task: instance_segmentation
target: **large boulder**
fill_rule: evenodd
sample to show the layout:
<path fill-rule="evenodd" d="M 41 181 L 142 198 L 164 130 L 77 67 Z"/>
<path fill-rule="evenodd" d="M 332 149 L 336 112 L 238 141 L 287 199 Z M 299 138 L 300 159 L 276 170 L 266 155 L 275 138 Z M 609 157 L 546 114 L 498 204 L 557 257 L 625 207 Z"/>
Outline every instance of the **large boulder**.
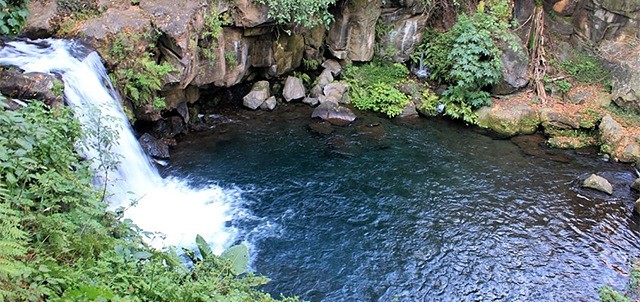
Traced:
<path fill-rule="evenodd" d="M 502 52 L 501 60 L 502 64 L 502 81 L 495 86 L 493 91 L 495 94 L 504 95 L 514 93 L 520 89 L 526 87 L 529 82 L 529 58 L 525 51 L 526 48 L 523 42 L 515 36 L 519 45 L 518 50 L 514 51 L 507 43 L 500 43 L 499 45 Z"/>
<path fill-rule="evenodd" d="M 400 16 L 399 18 L 394 15 L 389 16 L 385 14 L 382 19 L 392 28 L 386 34 L 381 37 L 379 42 L 383 46 L 380 50 L 382 55 L 390 58 L 396 62 L 404 62 L 410 59 L 410 56 L 421 41 L 424 34 L 429 15 L 427 14 L 421 14 L 414 16 L 410 14 Z"/>
<path fill-rule="evenodd" d="M 55 30 L 53 26 L 58 8 L 57 1 L 51 0 L 43 0 L 39 1 L 28 1 L 27 4 L 28 11 L 30 12 L 25 26 L 23 29 L 23 34 L 28 37 L 33 39 L 40 38 L 45 38 L 54 36 Z"/>
<path fill-rule="evenodd" d="M 324 102 L 314 109 L 312 113 L 312 118 L 319 118 L 330 123 L 334 125 L 341 126 L 346 126 L 352 122 L 356 119 L 356 115 L 348 108 L 341 106 L 334 102 Z"/>
<path fill-rule="evenodd" d="M 593 174 L 591 174 L 588 178 L 583 181 L 582 187 L 584 187 L 594 189 L 599 191 L 604 192 L 610 195 L 613 193 L 613 189 L 611 184 L 610 184 L 608 180 L 600 176 Z"/>
<path fill-rule="evenodd" d="M 477 124 L 481 127 L 490 129 L 501 135 L 512 136 L 519 134 L 531 134 L 536 132 L 540 121 L 538 114 L 533 108 L 527 105 L 519 105 L 502 107 L 494 103 L 492 106 L 484 107 L 477 111 L 478 116 L 477 120 Z"/>
<path fill-rule="evenodd" d="M 28 73 L 23 73 L 17 70 L 11 69 L 4 70 L 0 68 L 0 93 L 9 97 L 23 100 L 38 99 L 49 105 L 61 105 L 63 102 L 63 91 L 64 85 L 62 81 L 50 74 L 34 72 Z"/>
<path fill-rule="evenodd" d="M 235 0 L 236 12 L 235 25 L 239 27 L 255 27 L 261 24 L 265 23 L 269 21 L 268 16 L 268 6 L 266 5 L 257 4 L 256 1 L 250 0 Z"/>
<path fill-rule="evenodd" d="M 253 110 L 255 110 L 261 106 L 270 96 L 270 86 L 268 81 L 260 81 L 253 84 L 251 91 L 247 95 L 243 97 L 243 105 Z"/>
<path fill-rule="evenodd" d="M 610 115 L 605 115 L 599 125 L 601 148 L 602 151 L 611 155 L 614 160 L 625 162 L 637 162 L 640 158 L 640 137 L 633 135 L 629 136 L 625 134 L 625 128 L 613 119 Z"/>
<path fill-rule="evenodd" d="M 170 157 L 169 150 L 168 146 L 161 140 L 154 137 L 147 133 L 145 133 L 139 138 L 139 142 L 143 150 L 150 156 L 154 158 L 161 159 L 167 159 Z"/>
<path fill-rule="evenodd" d="M 640 58 L 637 54 L 627 60 L 628 61 L 619 61 L 619 66 L 612 71 L 612 100 L 619 106 L 626 109 L 630 109 L 640 113 Z M 640 47 L 638 47 L 636 51 L 640 51 Z"/>
<path fill-rule="evenodd" d="M 300 66 L 304 55 L 304 39 L 302 35 L 293 33 L 294 34 L 288 35 L 284 34 L 280 35 L 278 39 L 273 42 L 273 47 L 272 51 L 273 57 L 273 63 L 267 71 L 266 77 L 277 77 L 292 71 Z"/>
<path fill-rule="evenodd" d="M 301 99 L 305 97 L 305 88 L 301 79 L 293 76 L 289 76 L 286 80 L 283 91 L 283 96 L 286 102 L 289 102 L 293 100 L 297 100 Z"/>
<path fill-rule="evenodd" d="M 600 138 L 601 141 L 606 144 L 616 145 L 620 141 L 624 135 L 624 130 L 622 126 L 609 115 L 607 113 L 602 119 L 599 126 Z"/>
<path fill-rule="evenodd" d="M 381 0 L 352 0 L 346 2 L 335 15 L 335 21 L 331 24 L 326 41 L 327 46 L 332 55 L 339 59 L 349 59 L 353 61 L 370 61 L 374 55 L 375 41 L 375 28 L 377 20 L 381 13 Z"/>

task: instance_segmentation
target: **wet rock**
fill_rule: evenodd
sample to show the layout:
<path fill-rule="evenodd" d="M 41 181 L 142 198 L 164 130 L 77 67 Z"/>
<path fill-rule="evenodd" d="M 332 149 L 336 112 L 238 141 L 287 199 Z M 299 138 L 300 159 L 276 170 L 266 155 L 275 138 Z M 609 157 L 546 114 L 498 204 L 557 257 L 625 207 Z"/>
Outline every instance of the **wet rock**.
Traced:
<path fill-rule="evenodd" d="M 268 110 L 270 111 L 274 110 L 277 104 L 277 101 L 275 96 L 272 96 L 268 98 L 260 105 L 260 109 L 264 110 Z"/>
<path fill-rule="evenodd" d="M 414 52 L 416 47 L 422 40 L 425 30 L 429 14 L 422 14 L 414 15 L 410 12 L 407 12 L 401 16 L 393 18 L 385 17 L 380 19 L 390 20 L 384 23 L 392 28 L 389 33 L 380 38 L 381 45 L 386 45 L 380 49 L 382 56 L 390 57 L 395 62 L 404 62 L 410 60 L 410 55 Z"/>
<path fill-rule="evenodd" d="M 558 137 L 553 137 L 548 139 L 547 143 L 550 147 L 561 149 L 579 149 L 588 147 L 595 146 L 597 142 L 595 137 L 590 137 L 586 136 L 582 137 L 556 136 Z"/>
<path fill-rule="evenodd" d="M 530 134 L 535 133 L 540 122 L 540 119 L 536 111 L 528 105 L 519 105 L 506 108 L 499 107 L 495 105 L 484 107 L 477 111 L 478 116 L 477 120 L 477 124 L 481 127 L 490 129 L 501 135 L 509 136 L 513 136 L 517 134 Z"/>
<path fill-rule="evenodd" d="M 169 149 L 166 143 L 161 140 L 157 139 L 149 134 L 145 133 L 139 138 L 139 142 L 143 150 L 150 156 L 154 158 L 161 159 L 167 159 L 170 157 L 169 153 Z"/>
<path fill-rule="evenodd" d="M 272 51 L 273 55 L 273 63 L 268 70 L 266 76 L 275 77 L 285 74 L 294 70 L 300 66 L 304 55 L 304 37 L 300 34 L 293 34 L 291 35 L 282 35 L 274 42 Z"/>
<path fill-rule="evenodd" d="M 253 84 L 251 91 L 247 95 L 243 97 L 243 105 L 253 110 L 255 110 L 261 106 L 264 101 L 270 97 L 269 86 L 269 81 L 260 81 Z"/>
<path fill-rule="evenodd" d="M 367 61 L 371 60 L 374 54 L 375 38 L 375 28 L 376 22 L 381 13 L 381 0 L 353 0 L 345 3 L 335 15 L 335 21 L 331 24 L 326 41 L 327 46 L 332 55 L 339 59 L 349 59 L 353 61 Z"/>
<path fill-rule="evenodd" d="M 610 185 L 609 181 L 602 177 L 594 174 L 593 174 L 583 181 L 582 187 L 584 187 L 594 189 L 599 191 L 604 192 L 610 195 L 613 193 L 613 189 L 611 183 Z"/>
<path fill-rule="evenodd" d="M 412 101 L 411 101 L 403 108 L 403 112 L 399 115 L 398 114 L 397 118 L 403 118 L 414 117 L 418 115 L 418 112 L 416 108 L 416 104 Z"/>
<path fill-rule="evenodd" d="M 289 101 L 301 99 L 305 97 L 305 88 L 301 79 L 296 77 L 290 76 L 286 80 L 283 92 L 283 96 L 286 102 L 291 102 Z"/>
<path fill-rule="evenodd" d="M 356 115 L 349 109 L 345 107 L 341 106 L 334 102 L 324 102 L 314 109 L 312 114 L 312 118 L 319 118 L 330 123 L 334 125 L 342 126 L 346 126 L 352 122 L 356 119 Z"/>
<path fill-rule="evenodd" d="M 323 121 L 319 121 L 321 122 L 313 122 L 309 124 L 309 127 L 311 131 L 319 134 L 326 135 L 333 133 L 335 129 L 333 127 L 330 123 Z"/>
<path fill-rule="evenodd" d="M 635 201 L 634 206 L 634 211 L 639 214 L 640 214 L 640 199 L 639 199 Z"/>
<path fill-rule="evenodd" d="M 50 74 L 33 72 L 27 73 L 23 73 L 17 70 L 12 69 L 0 70 L 0 92 L 6 96 L 18 99 L 25 100 L 35 99 L 40 100 L 49 105 L 61 105 L 63 102 L 63 91 L 64 85 L 62 81 Z"/>

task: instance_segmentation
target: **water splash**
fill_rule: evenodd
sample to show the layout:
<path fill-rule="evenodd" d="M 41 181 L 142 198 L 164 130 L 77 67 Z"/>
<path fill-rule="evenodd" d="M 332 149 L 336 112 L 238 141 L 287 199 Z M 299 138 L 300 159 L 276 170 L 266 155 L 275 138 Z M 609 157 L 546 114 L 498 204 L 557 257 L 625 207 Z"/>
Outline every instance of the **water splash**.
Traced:
<path fill-rule="evenodd" d="M 196 189 L 189 187 L 186 181 L 172 178 L 163 179 L 136 140 L 119 100 L 119 96 L 113 88 L 98 54 L 77 41 L 47 39 L 8 42 L 0 51 L 0 65 L 15 66 L 27 72 L 40 72 L 60 75 L 65 83 L 64 96 L 67 103 L 73 108 L 74 113 L 88 139 L 80 144 L 79 153 L 91 161 L 99 184 L 106 186 L 110 209 L 127 208 L 124 215 L 146 231 L 162 234 L 148 239 L 153 246 L 159 248 L 170 245 L 188 246 L 193 244 L 196 234 L 200 234 L 211 244 L 214 251 L 221 252 L 234 236 L 236 232 L 234 228 L 224 225 L 232 219 L 242 200 L 240 191 L 233 189 L 224 189 L 218 186 L 212 186 Z M 104 154 L 117 158 L 118 162 L 112 170 L 105 169 Z M 110 150 L 104 150 L 100 140 L 110 133 Z"/>

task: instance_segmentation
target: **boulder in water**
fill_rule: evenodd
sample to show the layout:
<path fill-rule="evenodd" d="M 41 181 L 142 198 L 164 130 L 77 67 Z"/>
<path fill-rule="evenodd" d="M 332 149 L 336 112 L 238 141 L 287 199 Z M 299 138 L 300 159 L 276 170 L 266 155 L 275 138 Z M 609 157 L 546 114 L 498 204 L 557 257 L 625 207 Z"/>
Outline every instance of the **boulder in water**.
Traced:
<path fill-rule="evenodd" d="M 271 96 L 260 105 L 260 109 L 264 110 L 268 110 L 270 111 L 274 110 L 277 104 L 277 101 L 275 96 Z"/>
<path fill-rule="evenodd" d="M 594 189 L 599 191 L 604 192 L 610 195 L 613 193 L 613 189 L 611 184 L 610 184 L 608 180 L 600 176 L 593 174 L 583 181 L 582 187 L 584 187 Z"/>
<path fill-rule="evenodd" d="M 314 109 L 312 114 L 312 118 L 320 118 L 334 125 L 341 126 L 346 126 L 352 122 L 356 119 L 356 115 L 349 109 L 345 107 L 341 106 L 335 102 L 324 102 Z"/>
<path fill-rule="evenodd" d="M 164 141 L 157 139 L 149 134 L 145 133 L 139 138 L 139 142 L 144 151 L 150 156 L 154 158 L 161 159 L 168 159 L 170 156 L 168 147 Z"/>
<path fill-rule="evenodd" d="M 3 95 L 14 98 L 24 100 L 35 99 L 40 100 L 49 105 L 60 105 L 63 101 L 63 93 L 64 83 L 51 74 L 35 72 L 23 73 L 17 70 L 11 69 L 6 70 L 0 70 L 0 91 Z"/>

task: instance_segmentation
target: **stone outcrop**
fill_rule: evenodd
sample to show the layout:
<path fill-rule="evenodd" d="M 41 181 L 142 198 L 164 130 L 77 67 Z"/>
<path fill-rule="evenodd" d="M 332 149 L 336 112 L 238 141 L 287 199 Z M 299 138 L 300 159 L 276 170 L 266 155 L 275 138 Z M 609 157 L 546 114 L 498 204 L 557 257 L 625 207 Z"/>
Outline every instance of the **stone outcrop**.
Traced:
<path fill-rule="evenodd" d="M 337 103 L 328 101 L 329 102 L 320 103 L 320 105 L 314 109 L 311 118 L 319 118 L 330 123 L 334 125 L 341 126 L 345 126 L 353 122 L 356 118 L 355 114 L 348 108 L 341 106 Z"/>
<path fill-rule="evenodd" d="M 501 82 L 495 86 L 493 92 L 496 94 L 502 95 L 511 94 L 527 86 L 529 82 L 529 58 L 525 51 L 526 48 L 523 42 L 517 37 L 518 49 L 516 52 L 506 43 L 501 43 L 500 48 L 502 52 L 501 60 L 502 64 L 502 72 L 503 76 Z"/>
<path fill-rule="evenodd" d="M 289 76 L 286 80 L 284 87 L 283 93 L 283 97 L 287 103 L 293 100 L 297 100 L 301 99 L 305 97 L 305 88 L 301 79 L 293 76 Z"/>
<path fill-rule="evenodd" d="M 255 110 L 259 108 L 270 96 L 270 86 L 268 81 L 260 81 L 253 84 L 251 91 L 247 95 L 243 97 L 243 105 L 250 109 Z"/>
<path fill-rule="evenodd" d="M 630 136 L 626 135 L 623 127 L 609 115 L 606 115 L 602 120 L 599 126 L 600 138 L 602 145 L 601 149 L 606 153 L 609 153 L 613 159 L 622 162 L 637 162 L 640 158 L 640 138 L 634 135 Z"/>
<path fill-rule="evenodd" d="M 484 107 L 477 111 L 478 116 L 477 123 L 480 127 L 491 129 L 497 133 L 507 136 L 513 136 L 519 134 L 530 134 L 535 133 L 540 122 L 540 119 L 536 110 L 527 105 L 519 105 L 507 108 L 503 108 L 499 106 L 491 105 L 493 106 Z"/>
<path fill-rule="evenodd" d="M 610 184 L 608 180 L 600 176 L 593 174 L 583 181 L 582 187 L 584 187 L 594 189 L 599 191 L 604 192 L 610 195 L 613 193 L 613 188 L 611 184 Z"/>
<path fill-rule="evenodd" d="M 330 27 L 326 43 L 329 50 L 333 56 L 339 59 L 348 59 L 354 61 L 368 61 L 372 59 L 374 54 L 375 38 L 375 27 L 377 20 L 381 13 L 381 0 L 352 0 L 346 2 L 335 15 L 335 20 Z"/>
<path fill-rule="evenodd" d="M 28 73 L 23 73 L 20 71 L 11 69 L 5 70 L 0 69 L 0 94 L 16 99 L 25 100 L 38 99 L 49 105 L 61 105 L 63 102 L 63 91 L 64 85 L 62 81 L 50 74 L 38 73 L 34 72 Z"/>
<path fill-rule="evenodd" d="M 169 149 L 167 145 L 161 140 L 154 137 L 147 133 L 145 133 L 139 138 L 139 142 L 143 150 L 150 156 L 157 159 L 167 159 L 170 157 L 169 153 Z"/>

